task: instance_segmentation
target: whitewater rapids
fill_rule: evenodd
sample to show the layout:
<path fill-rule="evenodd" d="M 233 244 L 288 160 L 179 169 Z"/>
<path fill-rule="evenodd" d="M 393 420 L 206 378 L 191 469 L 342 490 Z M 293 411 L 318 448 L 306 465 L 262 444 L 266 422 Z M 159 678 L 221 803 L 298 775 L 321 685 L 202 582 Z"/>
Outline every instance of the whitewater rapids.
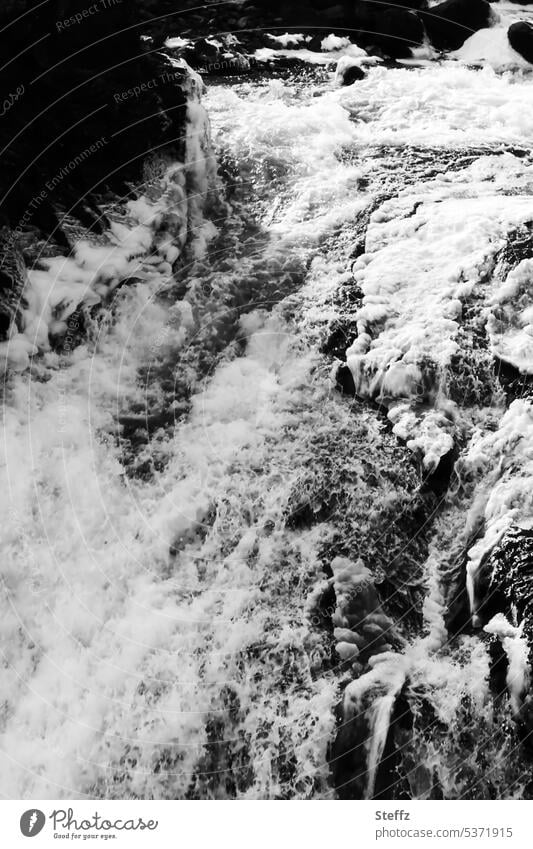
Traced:
<path fill-rule="evenodd" d="M 168 164 L 157 200 L 147 195 L 121 214 L 104 244 L 81 243 L 73 260 L 58 259 L 29 277 L 27 331 L 2 350 L 11 362 L 4 384 L 2 485 L 3 609 L 0 623 L 3 651 L 0 793 L 7 798 L 329 798 L 334 796 L 328 752 L 337 731 L 336 705 L 349 698 L 364 711 L 370 694 L 366 795 L 373 795 L 397 693 L 406 687 L 419 732 L 409 744 L 407 791 L 412 798 L 429 797 L 435 784 L 446 798 L 524 795 L 525 777 L 514 759 L 513 719 L 527 684 L 522 635 L 512 623 L 492 623 L 512 659 L 508 697 L 496 706 L 489 687 L 489 653 L 482 632 L 450 636 L 443 621 L 445 588 L 452 554 L 481 522 L 486 530 L 468 550 L 472 611 L 476 563 L 508 526 L 531 518 L 533 412 L 527 396 L 508 405 L 503 391 L 484 392 L 494 355 L 526 374 L 533 373 L 531 259 L 498 278 L 494 266 L 510 235 L 531 221 L 531 76 L 524 70 L 473 69 L 452 61 L 413 68 L 368 67 L 366 79 L 340 92 L 328 75 L 212 86 L 204 100 L 212 127 L 219 176 L 210 165 L 204 116 L 192 122 L 187 176 Z M 320 601 L 332 591 L 331 562 L 339 555 L 363 562 L 386 589 L 402 643 L 356 679 L 336 653 L 331 613 Z M 467 491 L 429 502 L 419 487 L 451 449 L 459 451 Z M 80 303 L 86 311 L 87 333 L 61 353 L 48 345 L 49 333 L 65 327 Z M 335 385 L 336 356 L 345 353 L 358 399 L 341 396 Z M 473 308 L 487 326 L 485 346 L 476 351 L 463 345 Z M 160 217 L 178 214 L 174 241 L 152 239 Z M 191 183 L 202 197 L 211 192 L 219 200 L 184 211 Z M 332 327 L 341 327 L 340 343 L 332 345 Z M 177 274 L 169 271 L 181 252 Z"/>

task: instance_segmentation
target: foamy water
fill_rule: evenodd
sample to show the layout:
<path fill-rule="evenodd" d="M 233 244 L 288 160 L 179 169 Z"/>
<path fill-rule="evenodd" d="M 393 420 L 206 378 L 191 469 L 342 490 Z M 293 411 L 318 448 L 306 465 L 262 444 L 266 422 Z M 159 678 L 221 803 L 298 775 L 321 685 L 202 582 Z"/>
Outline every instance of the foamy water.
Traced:
<path fill-rule="evenodd" d="M 449 797 L 488 792 L 470 781 L 482 744 L 501 753 L 492 765 L 494 786 L 520 796 L 519 770 L 509 779 L 488 685 L 489 659 L 486 644 L 475 634 L 449 641 L 442 620 L 448 553 L 477 521 L 487 525 L 470 554 L 470 574 L 494 535 L 531 512 L 529 448 L 516 434 L 532 418 L 529 400 L 517 400 L 506 413 L 503 393 L 490 403 L 449 397 L 449 372 L 466 306 L 475 297 L 489 327 L 487 350 L 531 372 L 529 265 L 499 281 L 490 276 L 508 233 L 529 221 L 532 174 L 529 159 L 505 146 L 530 150 L 530 78 L 450 65 L 419 69 L 368 68 L 365 80 L 339 93 L 330 82 L 261 82 L 213 87 L 206 96 L 220 165 L 217 206 L 214 182 L 204 113 L 194 104 L 186 170 L 168 163 L 158 190 L 127 210 L 103 245 L 80 244 L 75 256 L 31 273 L 25 331 L 4 346 L 11 366 L 4 393 L 3 529 L 5 598 L 1 623 L 4 651 L 1 792 L 5 797 L 326 798 L 333 795 L 327 751 L 336 733 L 335 705 L 344 697 L 369 716 L 366 795 L 372 797 L 396 696 L 407 685 L 417 728 L 409 786 L 412 796 L 427 796 L 435 776 Z M 331 585 L 330 563 L 338 553 L 394 573 L 392 600 L 404 649 L 373 657 L 371 666 L 357 681 L 335 653 L 333 628 L 318 601 Z M 409 524 L 421 503 L 415 462 L 430 471 L 456 443 L 472 488 L 439 508 L 421 543 Z M 358 284 L 362 298 L 350 315 L 359 335 L 347 356 L 361 400 L 354 405 L 335 390 L 331 356 L 321 352 L 331 322 L 347 317 L 339 292 Z M 63 332 L 81 302 L 88 311 L 100 299 L 104 307 L 83 341 L 57 354 L 49 344 L 49 332 Z M 523 676 L 518 632 L 504 632 L 511 676 Z M 352 269 L 358 221 L 370 215 L 364 245 Z M 457 737 L 466 718 L 478 740 L 465 750 Z M 395 428 L 391 432 L 367 399 L 380 400 Z M 524 691 L 509 681 L 515 712 Z M 173 279 L 171 265 L 181 253 L 184 266 Z M 205 206 L 187 200 L 186 181 Z M 456 151 L 457 164 L 445 157 L 443 147 Z M 406 145 L 418 151 L 404 166 Z M 466 763 L 464 780 L 456 774 L 461 757 Z M 496 310 L 507 304 L 508 322 Z M 525 294 L 515 307 L 514 289 Z M 124 276 L 138 281 L 121 288 Z"/>

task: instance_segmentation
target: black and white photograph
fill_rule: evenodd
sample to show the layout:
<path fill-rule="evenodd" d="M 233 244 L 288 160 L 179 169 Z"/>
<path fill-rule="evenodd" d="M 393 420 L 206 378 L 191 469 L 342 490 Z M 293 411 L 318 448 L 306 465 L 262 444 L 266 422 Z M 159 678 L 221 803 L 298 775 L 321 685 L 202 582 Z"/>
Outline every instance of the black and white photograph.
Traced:
<path fill-rule="evenodd" d="M 122 839 L 122 844 L 168 846 L 162 831 L 197 802 L 347 801 L 322 817 L 348 816 L 369 832 L 362 844 L 342 831 L 328 838 L 358 845 L 429 845 L 528 846 L 514 817 L 531 815 L 533 781 L 533 0 L 139 0 L 0 0 L 0 127 L 1 615 L 0 799 L 15 845 L 61 839 Z M 250 814 L 248 839 L 283 816 L 314 817 L 311 806 L 229 808 L 230 823 Z M 199 815 L 215 822 L 222 805 Z M 440 810 L 445 831 L 427 815 Z"/>

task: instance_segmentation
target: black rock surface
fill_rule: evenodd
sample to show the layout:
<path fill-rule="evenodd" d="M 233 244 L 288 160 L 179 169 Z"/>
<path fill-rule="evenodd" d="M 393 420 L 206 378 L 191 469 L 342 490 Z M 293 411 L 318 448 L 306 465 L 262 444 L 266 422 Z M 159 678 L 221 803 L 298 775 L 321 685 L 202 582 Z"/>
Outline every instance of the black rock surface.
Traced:
<path fill-rule="evenodd" d="M 470 37 L 479 30 L 490 26 L 493 19 L 493 14 L 489 3 L 484 0 L 446 0 L 430 9 L 419 13 L 424 24 L 429 38 L 433 46 L 440 50 L 456 50 Z"/>
<path fill-rule="evenodd" d="M 508 30 L 508 39 L 511 47 L 529 62 L 533 63 L 533 26 L 525 21 L 521 21 L 511 25 Z"/>

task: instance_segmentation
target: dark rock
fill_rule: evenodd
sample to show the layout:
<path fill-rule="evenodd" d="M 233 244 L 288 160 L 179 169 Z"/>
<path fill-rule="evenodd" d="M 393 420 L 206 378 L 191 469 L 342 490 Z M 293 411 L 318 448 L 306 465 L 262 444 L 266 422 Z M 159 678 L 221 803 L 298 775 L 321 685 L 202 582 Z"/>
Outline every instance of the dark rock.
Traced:
<path fill-rule="evenodd" d="M 488 641 L 490 664 L 489 681 L 491 689 L 496 699 L 500 698 L 506 691 L 507 685 L 506 680 L 509 668 L 509 662 L 500 640 L 494 635 L 490 635 Z"/>
<path fill-rule="evenodd" d="M 393 5 L 414 10 L 420 10 L 428 8 L 428 4 L 427 0 L 389 0 L 389 5 Z"/>
<path fill-rule="evenodd" d="M 407 799 L 412 798 L 408 783 L 405 776 L 405 770 L 401 769 L 403 752 L 410 743 L 412 735 L 413 723 L 413 714 L 406 694 L 403 690 L 396 699 L 391 717 L 390 725 L 385 744 L 377 771 L 373 799 Z"/>
<path fill-rule="evenodd" d="M 402 747 L 402 731 L 411 727 L 411 715 L 406 700 L 400 695 L 395 704 L 381 757 L 378 763 L 374 787 L 369 787 L 368 750 L 363 744 L 372 732 L 373 723 L 371 706 L 382 693 L 379 684 L 375 689 L 371 683 L 367 691 L 363 689 L 356 697 L 347 690 L 337 709 L 337 733 L 328 753 L 333 785 L 340 799 L 352 799 L 382 797 L 395 798 L 396 772 L 399 762 L 399 752 Z M 369 659 L 398 645 L 398 637 L 393 622 L 383 611 L 372 573 L 359 561 L 355 563 L 343 557 L 336 557 L 331 564 L 335 593 L 336 607 L 332 620 L 341 670 L 351 667 L 355 678 L 359 677 Z M 396 790 L 403 795 L 399 785 Z"/>
<path fill-rule="evenodd" d="M 336 375 L 336 382 L 337 386 L 342 393 L 351 397 L 355 397 L 356 393 L 355 385 L 352 373 L 349 367 L 345 363 L 338 368 Z"/>
<path fill-rule="evenodd" d="M 503 613 L 509 622 L 520 626 L 528 645 L 528 666 L 531 671 L 533 640 L 533 531 L 516 526 L 511 526 L 482 561 L 479 572 L 474 582 L 474 595 L 480 596 L 476 606 L 476 612 L 481 620 L 480 624 L 484 624 L 496 613 Z M 521 705 L 517 720 L 520 734 L 531 738 L 533 726 L 533 700 L 525 687 L 518 695 Z M 503 685 L 500 679 L 499 686 L 503 689 Z"/>
<path fill-rule="evenodd" d="M 346 800 L 363 799 L 366 783 L 366 772 L 367 742 L 370 729 L 365 713 L 354 713 L 347 717 L 342 702 L 336 707 L 337 733 L 329 748 L 328 755 L 328 762 L 330 767 L 332 783 L 339 799 Z"/>
<path fill-rule="evenodd" d="M 337 83 L 342 86 L 348 86 L 357 81 L 364 79 L 366 76 L 362 68 L 347 57 L 343 57 L 337 65 L 335 77 Z"/>
<path fill-rule="evenodd" d="M 489 592 L 495 595 L 499 593 L 504 599 L 497 611 L 511 617 L 515 611 L 518 624 L 524 622 L 524 631 L 530 640 L 533 638 L 533 531 L 514 526 L 511 526 L 487 557 L 483 565 Z"/>
<path fill-rule="evenodd" d="M 424 29 L 418 14 L 409 10 L 393 6 L 377 6 L 371 2 L 361 0 L 352 7 L 345 20 L 344 26 L 349 28 L 346 33 L 358 44 L 369 49 L 377 49 L 384 54 L 393 58 L 407 58 L 412 55 L 411 48 L 421 45 L 424 39 Z"/>
<path fill-rule="evenodd" d="M 433 46 L 440 50 L 457 50 L 475 32 L 491 25 L 493 14 L 489 3 L 484 0 L 445 0 L 445 2 L 419 13 L 429 38 Z"/>
<path fill-rule="evenodd" d="M 493 553 L 490 552 L 483 557 L 473 578 L 472 624 L 477 628 L 484 627 L 496 614 L 501 612 L 508 613 L 508 606 L 506 602 L 505 593 L 500 583 L 494 579 L 494 564 Z"/>
<path fill-rule="evenodd" d="M 410 48 L 423 43 L 424 29 L 414 9 L 425 8 L 426 0 L 393 0 L 386 4 L 376 4 L 367 0 L 345 0 L 336 4 L 330 0 L 314 0 L 306 2 L 285 3 L 281 0 L 258 0 L 252 3 L 239 4 L 239 16 L 235 23 L 234 32 L 241 42 L 241 46 L 249 50 L 261 46 L 272 46 L 272 42 L 266 38 L 266 33 L 307 32 L 312 38 L 308 43 L 309 49 L 319 50 L 321 40 L 332 32 L 350 37 L 358 43 L 394 58 L 408 57 L 412 54 Z M 184 36 L 201 34 L 202 30 L 208 35 L 206 22 L 195 32 L 191 27 L 191 17 L 184 7 L 187 3 L 180 3 L 181 11 L 169 13 L 168 18 L 174 25 L 173 31 L 168 28 L 167 34 L 171 35 L 177 32 Z M 228 32 L 231 26 L 225 18 L 234 4 L 223 4 L 223 10 L 219 14 L 214 8 L 210 32 Z"/>
<path fill-rule="evenodd" d="M 427 489 L 431 491 L 438 497 L 443 497 L 448 490 L 458 454 L 457 448 L 454 447 L 441 457 L 437 466 L 434 471 L 426 475 L 423 481 L 422 488 L 423 492 Z"/>
<path fill-rule="evenodd" d="M 174 67 L 166 56 L 148 51 L 141 41 L 137 5 L 114 0 L 91 16 L 84 0 L 65 0 L 60 3 L 35 5 L 26 0 L 3 3 L 0 12 L 0 48 L 4 63 L 0 92 L 3 113 L 0 128 L 0 141 L 3 151 L 3 166 L 0 176 L 0 190 L 3 200 L 0 224 L 10 228 L 14 248 L 31 233 L 38 239 L 43 236 L 56 246 L 68 251 L 73 220 L 97 232 L 105 229 L 105 221 L 98 208 L 98 200 L 131 192 L 130 185 L 142 178 L 145 158 L 166 148 L 177 160 L 183 157 L 188 83 L 190 79 L 187 70 Z M 3 251 L 2 290 L 9 291 L 13 276 L 8 252 Z M 13 308 L 8 305 L 3 312 L 10 316 Z"/>
<path fill-rule="evenodd" d="M 18 311 L 21 296 L 26 280 L 26 270 L 22 253 L 18 248 L 9 227 L 1 227 L 0 232 L 0 337 L 5 337 L 8 333 L 11 323 Z"/>
<path fill-rule="evenodd" d="M 249 70 L 250 63 L 247 57 L 243 52 L 236 48 L 231 37 L 223 36 L 213 39 L 199 38 L 180 48 L 165 48 L 165 52 L 172 56 L 183 58 L 193 68 L 207 75 L 225 76 L 238 74 Z"/>
<path fill-rule="evenodd" d="M 44 229 L 52 224 L 61 205 L 83 209 L 85 198 L 107 188 L 114 189 L 141 175 L 143 159 L 153 148 L 166 142 L 178 151 L 182 145 L 179 138 L 185 120 L 186 96 L 181 86 L 187 76 L 185 71 L 174 68 L 164 56 L 143 53 L 131 5 L 111 4 L 98 14 L 84 17 L 85 3 L 81 0 L 70 0 L 61 4 L 60 11 L 44 3 L 18 21 L 10 19 L 3 9 L 0 15 L 0 45 L 5 59 L 11 59 L 2 76 L 2 101 L 21 88 L 24 93 L 4 114 L 0 134 L 7 166 L 2 169 L 2 192 L 7 194 L 3 210 L 10 223 L 22 217 L 36 195 L 42 191 L 47 195 L 35 207 L 31 219 Z M 47 181 L 59 177 L 53 189 L 47 188 Z M 81 22 L 71 21 L 75 15 L 82 15 Z"/>
<path fill-rule="evenodd" d="M 511 47 L 530 63 L 533 63 L 533 26 L 525 21 L 521 21 L 511 25 L 508 30 L 508 39 Z"/>
<path fill-rule="evenodd" d="M 512 364 L 505 361 L 496 356 L 494 359 L 494 372 L 506 396 L 509 404 L 518 398 L 533 397 L 533 375 L 522 372 Z"/>

